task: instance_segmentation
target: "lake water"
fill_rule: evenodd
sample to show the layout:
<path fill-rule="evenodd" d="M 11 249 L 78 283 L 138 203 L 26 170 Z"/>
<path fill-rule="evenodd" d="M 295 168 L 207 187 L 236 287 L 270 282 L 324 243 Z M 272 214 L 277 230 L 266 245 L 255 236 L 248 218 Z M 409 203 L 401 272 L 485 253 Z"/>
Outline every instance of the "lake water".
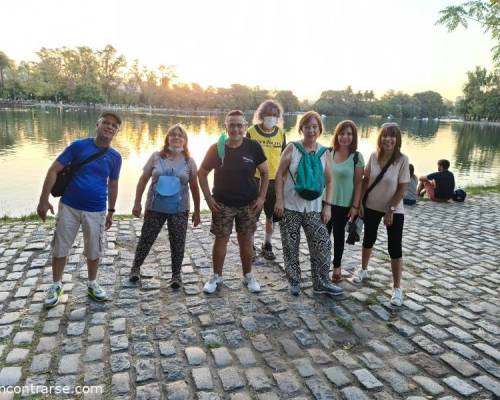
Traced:
<path fill-rule="evenodd" d="M 98 112 L 69 109 L 1 109 L 0 117 L 0 215 L 18 216 L 35 211 L 42 184 L 48 167 L 66 146 L 76 139 L 93 136 Z M 416 174 L 421 175 L 435 171 L 437 160 L 443 158 L 450 160 L 453 173 L 459 186 L 500 183 L 500 127 L 472 124 L 432 121 L 405 120 L 399 121 L 404 133 L 402 150 L 415 166 Z M 174 123 L 184 123 L 189 134 L 190 151 L 196 162 L 200 164 L 209 145 L 215 142 L 223 129 L 223 116 L 166 115 L 142 113 L 123 113 L 123 125 L 112 145 L 120 151 L 123 158 L 117 207 L 119 213 L 131 213 L 136 184 L 145 163 L 153 151 L 159 150 L 163 144 L 166 130 Z M 360 134 L 359 149 L 366 159 L 375 148 L 377 129 L 384 120 L 376 119 L 356 119 Z M 285 121 L 285 129 L 289 141 L 299 138 L 297 127 L 298 116 L 288 116 Z M 320 140 L 325 145 L 330 143 L 335 125 L 341 119 L 328 117 L 324 119 L 326 129 Z"/>

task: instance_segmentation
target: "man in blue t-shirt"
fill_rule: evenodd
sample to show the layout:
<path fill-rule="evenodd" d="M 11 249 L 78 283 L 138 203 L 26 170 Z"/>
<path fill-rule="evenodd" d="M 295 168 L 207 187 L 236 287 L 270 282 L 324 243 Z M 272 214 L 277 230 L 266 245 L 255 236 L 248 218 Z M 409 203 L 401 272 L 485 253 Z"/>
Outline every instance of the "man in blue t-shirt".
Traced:
<path fill-rule="evenodd" d="M 121 118 L 113 112 L 103 112 L 96 123 L 96 137 L 78 140 L 70 144 L 53 163 L 47 173 L 37 209 L 40 218 L 45 221 L 49 209 L 54 214 L 53 208 L 49 201 L 49 195 L 56 181 L 57 175 L 66 166 L 79 163 L 100 152 L 99 156 L 81 166 L 73 175 L 60 201 L 55 232 L 52 243 L 53 259 L 52 265 L 53 283 L 48 290 L 45 307 L 53 307 L 58 304 L 63 292 L 61 282 L 66 260 L 81 225 L 84 241 L 84 254 L 87 260 L 88 272 L 88 295 L 95 300 L 102 301 L 107 299 L 106 293 L 96 281 L 99 258 L 103 255 L 104 230 L 111 228 L 118 189 L 118 180 L 122 161 L 119 152 L 109 146 L 121 126 Z"/>

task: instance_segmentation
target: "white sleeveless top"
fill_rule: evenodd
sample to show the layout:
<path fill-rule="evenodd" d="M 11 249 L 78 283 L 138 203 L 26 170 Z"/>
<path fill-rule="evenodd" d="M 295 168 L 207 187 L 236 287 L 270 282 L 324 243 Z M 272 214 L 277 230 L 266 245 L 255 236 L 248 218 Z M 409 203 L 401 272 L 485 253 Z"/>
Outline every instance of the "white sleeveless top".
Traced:
<path fill-rule="evenodd" d="M 314 200 L 310 201 L 303 198 L 295 191 L 294 186 L 295 186 L 294 182 L 291 178 L 290 171 L 293 176 L 293 179 L 296 180 L 298 165 L 302 155 L 295 145 L 292 146 L 293 150 L 289 170 L 285 176 L 284 187 L 284 208 L 289 210 L 301 212 L 322 212 L 322 206 L 323 194 Z M 321 158 L 321 162 L 324 170 L 329 152 L 325 151 Z M 323 146 L 318 143 L 316 152 Z"/>

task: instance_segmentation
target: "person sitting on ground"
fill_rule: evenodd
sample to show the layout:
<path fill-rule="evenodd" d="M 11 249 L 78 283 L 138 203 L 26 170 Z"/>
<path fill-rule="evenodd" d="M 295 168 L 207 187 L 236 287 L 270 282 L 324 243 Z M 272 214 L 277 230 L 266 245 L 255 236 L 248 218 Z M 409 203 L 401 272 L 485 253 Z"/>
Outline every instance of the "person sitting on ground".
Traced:
<path fill-rule="evenodd" d="M 450 163 L 448 160 L 442 159 L 437 162 L 438 167 L 438 171 L 419 178 L 420 182 L 416 192 L 422 197 L 425 193 L 430 200 L 438 202 L 446 202 L 453 197 L 455 186 L 454 174 L 449 171 Z"/>
<path fill-rule="evenodd" d="M 44 303 L 47 308 L 55 307 L 59 302 L 63 294 L 62 279 L 66 262 L 81 225 L 83 234 L 84 248 L 83 252 L 87 262 L 88 276 L 87 295 L 97 301 L 104 301 L 108 298 L 106 292 L 97 282 L 97 275 L 99 259 L 104 253 L 104 230 L 111 228 L 118 190 L 118 182 L 122 159 L 118 151 L 111 147 L 111 142 L 118 132 L 122 121 L 116 113 L 108 111 L 102 113 L 97 121 L 95 138 L 78 139 L 67 147 L 52 164 L 47 173 L 37 209 L 40 218 L 45 221 L 49 209 L 54 214 L 53 208 L 49 201 L 49 195 L 56 183 L 57 175 L 66 166 L 80 164 L 79 168 L 73 175 L 62 196 L 59 205 L 54 236 L 52 243 L 52 273 L 53 281 L 48 290 Z"/>
<path fill-rule="evenodd" d="M 220 146 L 213 144 L 208 150 L 198 172 L 199 183 L 208 206 L 212 213 L 211 233 L 215 236 L 212 255 L 213 265 L 213 275 L 204 286 L 203 291 L 209 294 L 214 293 L 219 285 L 223 283 L 222 272 L 229 239 L 235 220 L 237 236 L 244 278 L 243 282 L 251 292 L 260 292 L 260 286 L 252 272 L 253 239 L 257 224 L 257 217 L 262 208 L 265 201 L 269 177 L 266 157 L 259 142 L 244 137 L 247 125 L 243 112 L 239 110 L 233 110 L 228 113 L 225 119 L 225 125 L 228 138 L 223 137 L 223 141 L 219 140 Z M 214 178 L 213 195 L 210 191 L 207 176 L 214 169 Z M 257 184 L 254 176 L 257 169 L 260 174 L 260 189 Z"/>
<path fill-rule="evenodd" d="M 286 137 L 282 129 L 283 123 L 283 108 L 280 103 L 274 100 L 267 100 L 260 104 L 255 113 L 253 119 L 254 125 L 247 130 L 247 138 L 255 140 L 262 146 L 265 155 L 267 159 L 269 174 L 269 184 L 264 205 L 264 211 L 266 217 L 264 243 L 263 241 L 261 252 L 264 258 L 268 260 L 274 260 L 276 257 L 273 250 L 271 241 L 274 229 L 274 223 L 278 220 L 274 214 L 274 210 L 276 198 L 275 189 L 275 178 L 278 167 L 281 154 L 286 146 Z M 260 176 L 257 170 L 256 177 L 260 182 Z"/>
<path fill-rule="evenodd" d="M 197 226 L 200 222 L 200 197 L 197 176 L 197 165 L 189 153 L 187 132 L 182 125 L 176 124 L 169 128 L 166 135 L 163 149 L 153 153 L 143 168 L 143 173 L 139 179 L 136 190 L 136 196 L 132 212 L 134 216 L 140 217 L 142 209 L 141 202 L 142 196 L 148 182 L 152 177 L 152 183 L 149 188 L 145 208 L 144 220 L 129 279 L 133 282 L 137 282 L 140 278 L 140 268 L 166 221 L 170 245 L 172 274 L 170 285 L 173 289 L 178 289 L 182 283 L 181 270 L 184 254 L 190 205 L 190 190 L 194 201 L 194 212 L 192 218 L 193 226 Z M 165 201 L 161 195 L 161 185 L 168 179 L 172 180 L 177 190 L 175 200 L 172 195 Z"/>
<path fill-rule="evenodd" d="M 410 181 L 408 185 L 407 191 L 404 198 L 403 199 L 403 204 L 408 206 L 415 205 L 417 200 L 417 189 L 418 179 L 414 172 L 414 168 L 413 164 L 409 164 L 410 177 Z"/>
<path fill-rule="evenodd" d="M 301 270 L 299 255 L 300 245 L 300 229 L 304 230 L 307 240 L 309 250 L 313 288 L 315 293 L 323 293 L 331 295 L 342 295 L 343 289 L 330 282 L 329 273 L 331 258 L 331 243 L 326 225 L 331 217 L 333 183 L 330 156 L 327 148 L 320 145 L 317 141 L 319 137 L 323 132 L 323 123 L 320 115 L 314 111 L 309 111 L 303 115 L 299 122 L 299 131 L 302 135 L 302 139 L 287 146 L 282 155 L 276 177 L 276 197 L 275 214 L 283 219 L 279 221 L 283 250 L 283 254 L 286 274 L 289 284 L 289 292 L 294 296 L 300 296 Z"/>

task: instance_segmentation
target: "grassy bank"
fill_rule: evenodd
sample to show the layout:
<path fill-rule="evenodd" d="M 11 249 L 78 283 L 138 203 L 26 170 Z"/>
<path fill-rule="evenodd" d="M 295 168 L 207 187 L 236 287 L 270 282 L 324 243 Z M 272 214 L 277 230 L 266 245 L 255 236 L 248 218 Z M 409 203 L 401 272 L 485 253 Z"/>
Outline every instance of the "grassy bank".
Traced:
<path fill-rule="evenodd" d="M 500 193 L 500 184 L 496 184 L 498 185 L 484 186 L 468 186 L 464 189 L 469 197 L 470 194 L 471 195 L 475 195 L 487 193 Z"/>

